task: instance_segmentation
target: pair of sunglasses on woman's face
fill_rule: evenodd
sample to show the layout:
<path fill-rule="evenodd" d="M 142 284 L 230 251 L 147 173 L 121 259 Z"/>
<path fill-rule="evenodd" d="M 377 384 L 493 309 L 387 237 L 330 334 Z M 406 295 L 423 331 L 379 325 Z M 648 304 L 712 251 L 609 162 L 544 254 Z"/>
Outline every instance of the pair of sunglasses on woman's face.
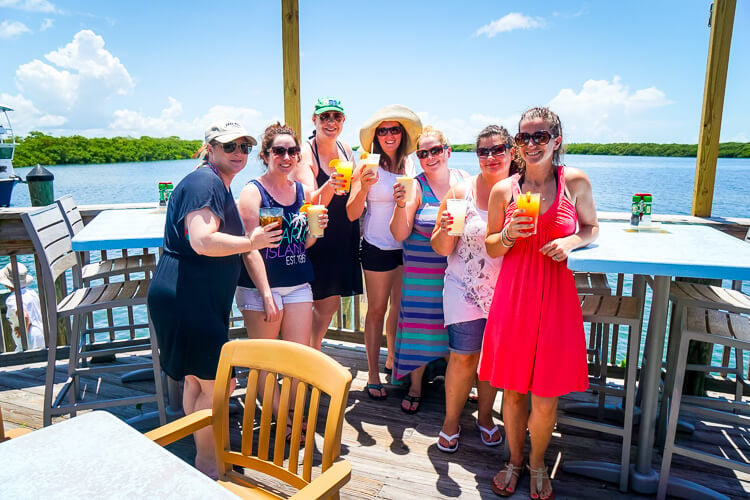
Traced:
<path fill-rule="evenodd" d="M 403 132 L 400 126 L 394 126 L 392 127 L 384 127 L 376 129 L 376 134 L 381 137 L 389 135 L 399 135 Z"/>
<path fill-rule="evenodd" d="M 345 116 L 341 113 L 335 112 L 325 112 L 318 115 L 319 119 L 323 122 L 327 122 L 331 121 L 338 122 L 342 122 Z"/>
<path fill-rule="evenodd" d="M 547 131 L 538 131 L 531 134 L 525 132 L 516 134 L 514 140 L 517 146 L 524 146 L 528 145 L 530 141 L 537 145 L 546 145 L 551 139 L 557 136 Z"/>
<path fill-rule="evenodd" d="M 511 149 L 512 146 L 509 144 L 503 144 L 499 145 L 496 145 L 489 148 L 484 148 L 480 147 L 476 149 L 477 156 L 482 158 L 486 158 L 491 155 L 495 157 L 499 156 L 504 154 Z"/>
<path fill-rule="evenodd" d="M 232 154 L 237 148 L 239 146 L 241 153 L 245 155 L 249 154 L 252 149 L 252 145 L 249 143 L 241 143 L 232 142 L 228 143 L 221 144 L 223 150 L 225 154 Z"/>
<path fill-rule="evenodd" d="M 425 159 L 429 156 L 437 156 L 443 153 L 444 150 L 447 150 L 448 146 L 444 145 L 436 146 L 428 149 L 420 149 L 415 152 L 416 156 L 420 159 Z"/>
<path fill-rule="evenodd" d="M 300 153 L 301 149 L 299 146 L 294 146 L 287 148 L 280 146 L 272 146 L 270 149 L 273 154 L 277 156 L 282 157 L 287 154 L 291 157 L 296 155 Z"/>

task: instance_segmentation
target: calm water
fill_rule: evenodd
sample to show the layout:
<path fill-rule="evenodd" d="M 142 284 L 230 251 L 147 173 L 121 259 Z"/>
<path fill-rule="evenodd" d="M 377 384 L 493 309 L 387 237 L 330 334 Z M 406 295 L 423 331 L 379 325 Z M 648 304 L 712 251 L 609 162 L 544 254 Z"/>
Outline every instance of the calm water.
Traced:
<path fill-rule="evenodd" d="M 689 214 L 691 209 L 695 164 L 694 158 L 670 158 L 566 155 L 566 164 L 583 169 L 591 179 L 597 208 L 603 211 L 629 212 L 631 196 L 636 192 L 651 192 L 654 196 L 653 213 L 676 214 Z M 78 204 L 157 201 L 157 186 L 159 181 L 177 182 L 194 168 L 196 160 L 173 161 L 98 165 L 75 165 L 47 167 L 55 176 L 55 196 L 71 193 Z M 716 217 L 750 217 L 750 159 L 719 159 L 717 169 L 712 215 Z M 262 173 L 262 167 L 254 153 L 245 170 L 238 175 L 232 185 L 236 198 L 244 184 Z M 451 166 L 475 173 L 479 170 L 476 156 L 472 153 L 452 153 Z M 11 202 L 15 206 L 26 206 L 30 204 L 26 185 L 17 185 Z M 31 168 L 17 168 L 16 173 L 24 178 Z"/>
<path fill-rule="evenodd" d="M 583 169 L 591 179 L 597 208 L 603 211 L 629 212 L 631 196 L 636 192 L 651 192 L 654 196 L 653 213 L 688 215 L 691 209 L 695 164 L 694 158 L 629 157 L 607 156 L 565 155 L 565 164 Z M 144 202 L 156 201 L 158 197 L 157 184 L 161 181 L 177 182 L 194 169 L 196 160 L 173 161 L 96 165 L 75 165 L 46 167 L 55 175 L 55 197 L 70 193 L 79 205 L 105 203 Z M 750 217 L 750 159 L 719 159 L 717 169 L 712 215 L 716 217 Z M 235 179 L 231 186 L 237 198 L 243 185 L 263 172 L 263 167 L 256 155 L 251 155 L 248 165 Z M 451 166 L 473 174 L 479 172 L 475 153 L 452 153 Z M 12 206 L 26 206 L 30 205 L 27 187 L 19 184 L 13 193 Z M 626 345 L 620 341 L 618 359 L 623 359 Z M 24 178 L 31 168 L 17 168 L 16 173 Z M 31 257 L 23 256 L 19 259 L 33 269 Z M 0 267 L 8 262 L 8 257 L 0 257 Z M 631 282 L 627 278 L 624 289 L 629 293 Z M 645 314 L 648 318 L 650 299 L 650 289 Z M 616 275 L 610 275 L 612 288 L 616 284 Z M 750 283 L 746 283 L 744 290 L 750 294 Z M 137 314 L 144 321 L 145 315 Z"/>

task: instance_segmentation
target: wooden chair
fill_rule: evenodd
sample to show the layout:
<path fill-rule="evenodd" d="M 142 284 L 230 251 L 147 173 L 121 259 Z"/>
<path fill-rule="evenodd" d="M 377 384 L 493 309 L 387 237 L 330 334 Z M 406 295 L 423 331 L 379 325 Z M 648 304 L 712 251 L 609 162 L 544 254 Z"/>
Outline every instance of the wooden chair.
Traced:
<path fill-rule="evenodd" d="M 350 372 L 330 357 L 307 346 L 279 340 L 239 340 L 227 342 L 223 347 L 218 367 L 212 409 L 197 411 L 145 435 L 163 446 L 212 424 L 220 484 L 244 498 L 280 498 L 263 487 L 259 479 L 239 473 L 234 467 L 250 469 L 279 480 L 298 490 L 291 498 L 338 498 L 339 490 L 350 480 L 351 466 L 346 460 L 335 461 L 339 458 L 343 420 L 352 378 Z M 229 388 L 234 368 L 249 368 L 240 445 L 230 442 L 229 423 Z M 319 413 L 323 435 L 321 454 L 321 474 L 313 479 L 312 468 L 315 457 L 316 435 Z M 272 430 L 274 417 L 271 402 L 278 389 L 277 376 L 282 378 L 275 434 Z M 257 389 L 262 386 L 262 400 L 270 404 L 256 404 Z M 291 438 L 286 438 L 287 422 L 291 424 Z M 304 451 L 300 460 L 300 439 L 304 439 Z M 327 399 L 327 409 L 321 406 L 321 397 Z M 268 374 L 258 383 L 262 372 Z"/>
<path fill-rule="evenodd" d="M 703 419 L 728 428 L 727 423 L 735 424 L 742 434 L 750 424 L 750 404 L 742 398 L 743 390 L 747 385 L 744 375 L 742 351 L 750 349 L 750 318 L 738 314 L 702 308 L 688 308 L 682 313 L 680 327 L 672 341 L 677 345 L 673 358 L 668 359 L 668 372 L 673 374 L 672 381 L 665 386 L 665 399 L 669 399 L 669 409 L 664 450 L 657 498 L 665 498 L 669 481 L 670 494 L 686 498 L 709 497 L 714 498 L 720 495 L 706 488 L 683 480 L 669 479 L 672 458 L 675 454 L 714 465 L 750 474 L 750 464 L 742 452 L 730 439 L 726 446 L 721 446 L 718 454 L 676 443 L 677 428 L 681 410 L 686 408 Z M 719 372 L 735 373 L 735 394 L 733 399 L 681 395 L 686 371 Z M 735 366 L 731 367 L 727 363 L 703 365 L 689 364 L 687 358 L 690 341 L 706 342 L 727 347 L 735 352 Z"/>
<path fill-rule="evenodd" d="M 579 295 L 611 295 L 612 291 L 606 273 L 589 272 L 581 271 L 574 271 L 573 274 L 577 291 Z M 587 350 L 589 363 L 593 363 L 596 366 L 601 366 L 601 361 L 602 347 L 601 343 L 602 339 L 602 325 L 598 326 L 592 323 L 589 328 L 589 345 Z"/>
<path fill-rule="evenodd" d="M 71 246 L 71 238 L 61 210 L 56 203 L 22 215 L 22 219 L 34 247 L 41 276 L 39 280 L 48 346 L 48 363 L 45 384 L 43 422 L 45 426 L 50 424 L 53 416 L 69 413 L 74 413 L 78 410 L 137 404 L 156 401 L 158 407 L 160 422 L 165 423 L 166 419 L 156 338 L 150 323 L 109 326 L 101 328 L 85 328 L 85 315 L 95 312 L 146 304 L 149 280 L 130 280 L 90 287 L 83 287 L 79 261 Z M 155 381 L 155 394 L 109 399 L 104 398 L 86 402 L 80 400 L 80 377 L 116 371 L 128 371 L 142 368 L 152 368 Z M 59 321 L 72 319 L 69 338 L 70 350 L 68 366 L 68 381 L 53 401 Z M 115 363 L 103 363 L 96 366 L 87 366 L 86 360 L 96 357 L 105 357 L 149 348 L 153 359 L 149 362 L 121 364 Z M 95 334 L 117 330 L 129 330 L 137 328 L 149 328 L 150 338 L 140 338 L 97 342 Z M 56 294 L 56 282 L 58 278 L 62 289 L 62 298 L 58 300 Z M 74 291 L 68 293 L 67 273 L 69 272 Z M 61 403 L 66 394 L 69 400 L 67 404 Z M 89 390 L 88 394 L 98 392 Z"/>
<path fill-rule="evenodd" d="M 89 263 L 88 253 L 79 253 L 82 277 L 84 284 L 88 285 L 94 280 L 108 278 L 115 275 L 124 275 L 128 278 L 135 273 L 144 273 L 144 278 L 149 278 L 156 265 L 156 259 L 155 254 L 149 254 L 145 253 L 138 255 L 124 255 L 118 258 L 106 259 L 106 252 L 103 252 L 102 258 L 99 262 Z M 84 226 L 82 218 L 72 195 L 68 194 L 55 200 L 62 212 L 71 237 L 75 236 Z"/>
<path fill-rule="evenodd" d="M 0 443 L 4 441 L 18 437 L 32 432 L 32 429 L 24 428 L 16 428 L 5 431 L 4 426 L 2 414 L 2 408 L 0 408 Z"/>

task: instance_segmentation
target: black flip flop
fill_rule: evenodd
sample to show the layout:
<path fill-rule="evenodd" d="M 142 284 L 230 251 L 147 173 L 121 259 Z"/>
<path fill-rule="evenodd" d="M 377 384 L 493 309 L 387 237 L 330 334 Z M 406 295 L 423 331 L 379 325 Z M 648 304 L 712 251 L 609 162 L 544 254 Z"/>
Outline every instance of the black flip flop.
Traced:
<path fill-rule="evenodd" d="M 421 398 L 420 396 L 412 396 L 407 393 L 402 402 L 407 400 L 409 403 L 409 409 L 407 409 L 402 405 L 400 406 L 402 411 L 407 414 L 411 415 L 416 414 L 419 410 L 420 406 Z M 412 409 L 413 403 L 417 403 L 416 408 Z"/>
<path fill-rule="evenodd" d="M 376 396 L 369 390 L 377 391 L 379 395 L 384 389 L 383 384 L 379 383 L 375 384 L 367 384 L 365 389 L 369 397 L 374 400 L 383 400 L 387 398 L 387 394 L 385 395 L 380 395 Z"/>

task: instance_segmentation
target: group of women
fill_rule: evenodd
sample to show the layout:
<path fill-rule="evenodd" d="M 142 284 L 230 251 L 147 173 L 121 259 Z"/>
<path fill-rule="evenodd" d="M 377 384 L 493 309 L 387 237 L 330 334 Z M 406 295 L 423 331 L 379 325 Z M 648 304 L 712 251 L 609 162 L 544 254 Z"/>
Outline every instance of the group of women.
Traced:
<path fill-rule="evenodd" d="M 582 171 L 562 166 L 562 128 L 559 118 L 547 108 L 533 108 L 522 114 L 516 136 L 494 124 L 481 131 L 475 141 L 480 173 L 473 175 L 449 167 L 451 148 L 442 131 L 423 126 L 416 113 L 401 105 L 390 105 L 376 112 L 360 129 L 361 151 L 380 155 L 378 169 L 355 168 L 349 193 L 344 192 L 345 179 L 328 165 L 334 159 L 353 161 L 353 149 L 338 139 L 346 119 L 340 100 L 325 97 L 317 101 L 312 118 L 315 130 L 310 140 L 301 145 L 294 129 L 277 123 L 265 129 L 259 155 L 268 170 L 243 188 L 236 205 L 229 186 L 232 179 L 245 165 L 248 153 L 257 141 L 235 122 L 214 123 L 205 133 L 205 160 L 176 187 L 169 204 L 164 249 L 149 292 L 149 306 L 160 345 L 163 369 L 174 379 L 185 379 L 183 402 L 186 414 L 210 406 L 214 375 L 221 346 L 226 341 L 233 294 L 252 338 L 278 338 L 319 348 L 341 297 L 362 294 L 362 273 L 368 299 L 364 336 L 369 369 L 366 392 L 371 399 L 384 400 L 388 395 L 380 377 L 379 357 L 384 326 L 388 349 L 384 371 L 409 384 L 400 409 L 409 415 L 419 412 L 426 364 L 440 358 L 447 358 L 445 416 L 436 446 L 446 454 L 457 451 L 461 436 L 460 415 L 476 380 L 479 407 L 476 425 L 481 442 L 493 448 L 504 441 L 491 413 L 498 387 L 504 389 L 503 419 L 511 458 L 492 480 L 492 491 L 501 496 L 514 495 L 518 479 L 528 470 L 531 476 L 531 498 L 550 499 L 554 494 L 543 459 L 554 427 L 558 396 L 587 388 L 587 366 L 583 326 L 573 276 L 564 263 L 570 251 L 594 241 L 598 229 L 590 182 Z M 196 433 L 196 467 L 210 475 L 217 474 L 209 429 Z M 328 206 L 320 224 L 326 228 L 324 238 L 308 237 L 306 216 L 299 209 L 308 201 Z M 527 192 L 540 193 L 540 210 L 537 222 L 517 206 L 518 197 Z M 450 214 L 448 200 L 463 200 L 466 207 L 464 231 L 457 235 L 450 230 L 460 213 Z M 283 208 L 283 223 L 259 226 L 259 214 L 261 207 Z M 523 449 L 527 428 L 532 439 L 527 464 Z M 411 154 L 415 152 L 422 171 L 418 175 Z M 360 239 L 359 221 L 365 215 Z"/>

